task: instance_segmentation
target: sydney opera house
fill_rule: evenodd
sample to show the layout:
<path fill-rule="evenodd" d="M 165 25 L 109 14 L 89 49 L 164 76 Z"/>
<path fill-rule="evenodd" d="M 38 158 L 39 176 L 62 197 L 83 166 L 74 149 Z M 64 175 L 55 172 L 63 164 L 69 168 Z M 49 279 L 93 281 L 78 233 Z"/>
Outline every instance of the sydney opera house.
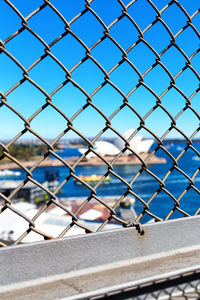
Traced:
<path fill-rule="evenodd" d="M 114 139 L 112 143 L 107 141 L 99 141 L 95 142 L 94 147 L 95 152 L 96 152 L 102 156 L 113 156 L 119 154 L 119 152 L 125 148 L 125 142 L 119 137 L 118 137 Z M 154 140 L 153 139 L 149 139 L 143 140 L 143 139 L 142 135 L 138 135 L 138 136 L 131 138 L 129 142 L 130 146 L 134 153 L 138 154 L 143 153 L 148 153 L 150 148 L 154 142 Z M 122 134 L 123 137 L 127 140 L 129 139 L 134 131 L 133 129 L 129 129 Z M 88 152 L 88 148 L 80 148 L 78 149 L 81 154 L 84 154 L 87 150 Z M 85 158 L 89 159 L 96 156 L 94 153 L 90 152 Z M 131 151 L 127 150 L 124 153 L 124 155 L 128 155 L 133 154 Z"/>

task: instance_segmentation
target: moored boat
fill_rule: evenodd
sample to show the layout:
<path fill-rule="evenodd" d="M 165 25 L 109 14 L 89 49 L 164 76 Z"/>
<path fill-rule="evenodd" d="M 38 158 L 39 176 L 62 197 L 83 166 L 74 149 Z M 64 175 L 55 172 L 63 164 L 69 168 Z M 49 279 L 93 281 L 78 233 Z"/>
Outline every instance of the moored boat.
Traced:
<path fill-rule="evenodd" d="M 9 177 L 16 177 L 21 175 L 22 174 L 18 171 L 14 171 L 5 169 L 6 170 L 0 170 L 0 177 L 4 177 L 2 178 Z"/>
<path fill-rule="evenodd" d="M 104 175 L 99 175 L 94 174 L 90 175 L 79 175 L 79 177 L 82 181 L 90 183 L 95 183 L 99 181 L 102 177 Z M 103 180 L 102 184 L 103 183 L 109 183 L 111 179 L 110 176 L 106 176 Z M 81 183 L 81 182 L 77 180 L 76 179 L 76 183 L 82 184 Z"/>

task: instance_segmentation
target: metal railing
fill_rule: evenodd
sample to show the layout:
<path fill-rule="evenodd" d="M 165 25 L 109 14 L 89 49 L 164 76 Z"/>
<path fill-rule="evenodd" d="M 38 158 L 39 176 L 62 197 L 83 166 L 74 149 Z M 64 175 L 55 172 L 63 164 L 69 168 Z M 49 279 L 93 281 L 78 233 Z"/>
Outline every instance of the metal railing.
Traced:
<path fill-rule="evenodd" d="M 78 7 L 76 16 L 72 16 L 61 9 L 56 1 L 44 0 L 42 4 L 25 16 L 13 1 L 5 0 L 0 2 L 10 12 L 18 17 L 21 23 L 10 35 L 0 42 L 0 58 L 4 56 L 11 60 L 20 73 L 21 78 L 16 77 L 17 84 L 10 85 L 8 89 L 0 92 L 1 98 L 0 111 L 6 108 L 24 123 L 24 128 L 6 143 L 3 140 L 0 144 L 2 151 L 0 161 L 10 161 L 25 172 L 26 176 L 10 195 L 0 194 L 2 206 L 0 211 L 3 215 L 8 209 L 20 217 L 27 223 L 25 230 L 13 244 L 20 244 L 27 235 L 33 232 L 47 239 L 52 239 L 51 233 L 43 232 L 36 224 L 40 217 L 52 204 L 62 209 L 64 213 L 71 217 L 71 223 L 57 236 L 60 238 L 66 235 L 74 226 L 82 227 L 87 233 L 95 231 L 81 222 L 79 216 L 87 205 L 94 200 L 107 209 L 109 215 L 98 227 L 97 231 L 102 231 L 112 221 L 126 227 L 135 226 L 141 235 L 143 231 L 140 224 L 147 215 L 158 221 L 168 220 L 176 211 L 182 216 L 198 215 L 200 211 L 200 206 L 197 202 L 195 212 L 191 214 L 181 204 L 185 195 L 191 191 L 200 194 L 200 190 L 195 181 L 199 172 L 198 164 L 192 175 L 181 168 L 179 163 L 187 151 L 192 150 L 199 159 L 200 154 L 193 141 L 200 129 L 199 124 L 189 137 L 177 124 L 184 114 L 191 113 L 199 122 L 200 118 L 198 111 L 192 101 L 199 92 L 199 85 L 197 85 L 189 96 L 184 91 L 184 87 L 176 83 L 182 75 L 189 71 L 200 82 L 199 71 L 193 66 L 193 62 L 198 56 L 200 49 L 197 47 L 188 55 L 182 44 L 176 41 L 188 31 L 193 36 L 200 37 L 198 26 L 194 25 L 194 20 L 199 17 L 200 10 L 197 6 L 191 14 L 178 0 L 170 1 L 160 9 L 161 4 L 156 5 L 155 1 L 146 0 L 145 3 L 151 11 L 152 20 L 142 30 L 138 24 L 145 21 L 145 14 L 141 12 L 142 19 L 139 23 L 137 15 L 135 19 L 134 11 L 138 9 L 136 5 L 141 1 L 133 0 L 129 2 L 118 0 L 106 4 L 104 9 L 109 13 L 111 21 L 108 25 L 97 9 L 102 5 L 99 1 L 85 0 L 85 7 L 81 9 L 83 2 Z M 12 200 L 19 191 L 30 182 L 49 196 L 46 202 L 33 217 L 29 217 L 13 206 Z M 28 132 L 47 147 L 47 151 L 30 166 L 13 156 L 10 152 L 10 147 L 24 137 Z M 27 118 L 11 104 L 10 97 L 22 86 L 28 83 L 43 97 L 43 104 Z M 69 174 L 52 191 L 40 182 L 34 178 L 34 172 L 52 156 L 59 161 L 60 165 L 64 166 Z M 60 82 L 54 89 L 48 92 L 31 77 L 31 71 L 39 67 L 47 59 L 51 59 L 65 74 L 65 80 Z M 15 55 L 15 51 L 10 51 L 9 45 L 24 34 L 28 33 L 43 49 L 37 59 L 26 68 Z M 43 112 L 47 112 L 51 107 L 67 124 L 51 142 L 42 135 L 31 125 Z M 63 138 L 67 138 L 72 132 L 86 143 L 88 150 L 74 162 L 70 163 L 59 155 L 54 146 Z M 81 183 L 88 190 L 88 195 L 75 211 L 70 210 L 67 204 L 62 203 L 57 196 L 62 188 L 72 179 Z M 81 163 L 89 153 L 93 153 L 107 169 L 95 185 L 90 185 L 80 178 L 76 170 Z M 38 32 L 37 28 L 38 24 L 34 26 L 34 18 L 47 9 L 50 10 L 62 24 L 64 31 L 48 42 Z M 54 102 L 55 96 L 67 86 L 72 86 L 84 98 L 84 102 L 71 117 Z M 63 60 L 53 54 L 53 48 L 69 36 L 85 53 L 82 58 L 70 68 L 63 62 L 68 55 L 66 49 L 62 48 Z M 125 147 L 111 159 L 98 153 L 95 148 L 95 142 L 102 138 L 108 131 L 123 141 Z M 76 125 L 80 116 L 84 113 L 89 118 L 88 109 L 92 109 L 105 122 L 94 138 L 90 139 Z M 111 176 L 124 185 L 124 190 L 115 202 L 111 205 L 98 195 L 98 190 L 107 176 Z M 96 73 L 99 80 L 92 92 L 88 93 L 86 88 L 77 82 L 74 75 L 86 62 L 91 62 L 96 68 Z M 127 150 L 139 160 L 140 166 L 132 178 L 128 180 L 119 175 L 115 168 L 120 159 Z M 94 41 L 89 45 L 73 29 L 73 25 L 91 16 L 101 28 L 102 35 L 96 37 L 95 31 L 90 31 Z M 98 61 L 93 54 L 96 48 L 105 42 L 109 42 L 120 54 L 115 63 L 109 69 L 105 68 L 103 62 Z M 125 139 L 121 132 L 115 128 L 114 121 L 119 114 L 127 109 L 137 120 L 137 126 L 129 138 Z M 114 108 L 109 116 L 101 109 L 95 100 L 95 96 L 103 92 L 107 86 L 121 98 L 119 106 Z M 132 223 L 125 220 L 117 214 L 118 205 L 128 196 L 133 196 L 142 208 Z M 156 146 L 146 157 L 137 153 L 130 145 L 130 141 L 141 132 L 145 132 L 154 139 Z M 137 81 L 126 94 L 121 87 L 112 80 L 112 75 L 120 71 L 120 66 L 129 65 Z M 126 32 L 131 28 L 137 32 L 137 37 L 126 49 L 112 34 L 112 30 L 124 21 L 129 22 L 125 27 Z M 136 182 L 144 173 L 154 181 L 158 183 L 151 196 L 145 199 L 135 191 Z M 161 179 L 147 164 L 161 151 L 170 162 L 169 167 Z M 187 183 L 177 198 L 165 184 L 173 171 L 181 174 Z M 167 84 L 160 93 L 154 90 L 146 79 L 159 67 L 168 78 Z M 134 101 L 130 100 L 140 88 L 149 93 L 153 103 L 148 111 L 141 112 L 143 105 L 141 100 L 141 111 L 135 108 Z M 174 156 L 166 146 L 165 141 L 173 131 L 184 139 L 185 143 L 178 155 Z M 167 213 L 163 218 L 151 210 L 151 204 L 155 202 L 163 192 L 171 201 Z M 169 119 L 169 125 L 160 136 L 159 131 L 152 130 L 148 123 L 156 111 Z M 168 35 L 169 42 L 157 52 L 154 41 L 162 36 L 155 35 L 151 42 L 146 36 L 155 26 L 161 26 L 163 32 Z M 173 90 L 183 99 L 182 106 L 175 114 L 170 112 L 166 105 L 165 98 Z M 153 56 L 153 62 L 149 64 L 145 71 L 140 70 L 140 64 L 129 56 L 135 49 L 139 49 L 145 47 L 146 51 L 139 53 L 147 58 Z M 173 8 L 182 16 L 184 20 L 177 31 L 173 32 L 168 24 L 167 12 Z M 173 59 L 170 54 L 172 50 L 176 51 L 181 58 L 183 63 L 174 74 L 163 58 L 167 53 Z M 119 9 L 117 16 L 112 14 L 112 5 L 117 5 Z M 156 121 L 159 127 L 162 122 L 157 114 Z M 162 210 L 162 204 L 159 200 L 156 205 Z M 73 106 L 73 102 L 69 101 L 68 107 Z M 176 66 L 176 56 L 172 64 Z M 173 15 L 176 19 L 176 13 L 172 10 Z M 6 246 L 2 241 L 1 246 Z M 30 53 L 26 53 L 27 58 Z"/>
<path fill-rule="evenodd" d="M 154 278 L 150 278 L 149 282 L 145 281 L 143 282 L 141 281 L 138 285 L 132 286 L 131 285 L 118 287 L 112 290 L 100 293 L 94 296 L 94 292 L 87 295 L 89 299 L 102 299 L 106 297 L 108 299 L 128 299 L 132 297 L 135 299 L 146 299 L 147 297 L 150 299 L 198 299 L 200 294 L 199 277 L 199 270 L 195 270 L 193 273 L 192 271 L 178 274 L 174 274 L 166 278 L 166 273 L 164 277 L 157 280 Z M 81 296 L 80 294 L 78 299 L 84 299 L 86 295 Z"/>
<path fill-rule="evenodd" d="M 172 220 L 167 222 L 144 224 L 145 235 L 141 237 L 135 234 L 135 228 L 124 228 L 116 230 L 52 240 L 30 244 L 1 248 L 1 260 L 0 293 L 0 299 L 26 299 L 32 295 L 37 299 L 100 299 L 104 298 L 125 299 L 198 299 L 200 286 L 199 273 L 200 268 L 199 263 L 200 257 L 199 232 L 193 228 L 199 228 L 200 218 L 196 217 Z"/>

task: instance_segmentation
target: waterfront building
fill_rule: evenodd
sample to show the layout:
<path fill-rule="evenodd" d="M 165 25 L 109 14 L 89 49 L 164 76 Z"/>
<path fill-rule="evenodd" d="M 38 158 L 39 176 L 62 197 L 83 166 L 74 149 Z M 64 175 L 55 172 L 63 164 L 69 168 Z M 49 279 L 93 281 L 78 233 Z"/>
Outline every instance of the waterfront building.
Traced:
<path fill-rule="evenodd" d="M 99 141 L 95 142 L 94 147 L 95 152 L 102 156 L 111 156 L 118 155 L 120 151 L 124 149 L 125 147 L 125 142 L 122 138 L 118 137 L 114 139 L 112 143 L 107 141 Z M 133 135 L 134 129 L 129 129 L 122 134 L 125 140 L 129 140 L 130 148 L 137 154 L 144 153 L 148 153 L 150 148 L 154 142 L 154 140 L 152 139 L 146 139 L 144 140 L 142 135 L 139 135 L 131 138 L 132 133 Z M 89 159 L 96 156 L 93 152 L 90 151 L 86 156 L 87 159 Z M 89 149 L 85 147 L 86 148 L 79 148 L 78 151 L 82 154 L 86 153 Z M 122 154 L 127 155 L 134 154 L 130 151 L 128 150 Z"/>

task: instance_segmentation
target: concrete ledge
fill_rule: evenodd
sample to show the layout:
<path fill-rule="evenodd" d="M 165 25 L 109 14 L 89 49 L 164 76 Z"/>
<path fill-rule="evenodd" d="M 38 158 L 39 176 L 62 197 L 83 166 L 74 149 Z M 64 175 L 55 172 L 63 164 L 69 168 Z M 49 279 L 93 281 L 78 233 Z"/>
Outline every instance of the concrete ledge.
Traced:
<path fill-rule="evenodd" d="M 58 299 L 68 297 L 73 297 L 77 298 L 80 294 L 104 288 L 108 288 L 113 285 L 125 284 L 143 279 L 146 280 L 153 275 L 160 276 L 168 272 L 175 272 L 189 267 L 198 268 L 200 260 L 200 216 L 185 218 L 159 223 L 148 224 L 144 226 L 145 233 L 142 237 L 137 234 L 135 228 L 130 228 L 59 239 L 37 243 L 4 248 L 0 249 L 0 261 L 1 265 L 0 280 L 0 299 L 27 299 L 33 296 L 33 299 Z"/>

